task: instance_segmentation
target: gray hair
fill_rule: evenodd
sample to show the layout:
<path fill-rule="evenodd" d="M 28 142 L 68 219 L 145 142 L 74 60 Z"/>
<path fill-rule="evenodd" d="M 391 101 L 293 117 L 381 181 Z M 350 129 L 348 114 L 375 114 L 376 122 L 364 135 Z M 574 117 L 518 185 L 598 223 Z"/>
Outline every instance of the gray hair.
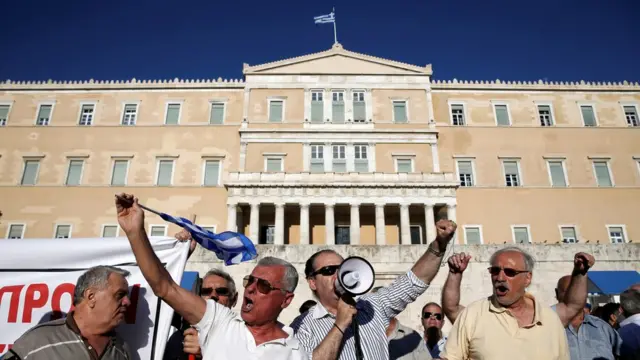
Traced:
<path fill-rule="evenodd" d="M 220 269 L 212 269 L 207 272 L 203 278 L 203 281 L 206 277 L 211 276 L 217 276 L 222 278 L 227 282 L 227 286 L 229 289 L 232 295 L 236 295 L 236 287 L 235 282 L 231 276 L 226 272 Z"/>
<path fill-rule="evenodd" d="M 130 275 L 129 271 L 113 266 L 103 265 L 96 266 L 89 269 L 78 278 L 74 292 L 73 304 L 78 305 L 84 298 L 84 292 L 91 287 L 102 290 L 108 286 L 108 280 L 110 275 L 115 273 L 121 275 L 126 278 Z"/>
<path fill-rule="evenodd" d="M 282 259 L 277 258 L 273 257 L 264 257 L 258 261 L 257 266 L 285 266 L 285 272 L 283 277 L 281 280 L 283 284 L 284 288 L 283 289 L 289 292 L 294 292 L 297 286 L 299 277 L 296 268 L 290 263 Z"/>
<path fill-rule="evenodd" d="M 620 296 L 620 304 L 626 316 L 631 316 L 640 313 L 640 291 L 631 288 L 624 291 Z"/>
<path fill-rule="evenodd" d="M 508 252 L 515 252 L 519 253 L 523 256 L 525 264 L 525 270 L 530 272 L 533 271 L 535 264 L 535 260 L 532 255 L 520 248 L 515 246 L 507 246 L 493 253 L 490 258 L 489 262 L 492 266 L 497 257 L 501 254 Z"/>

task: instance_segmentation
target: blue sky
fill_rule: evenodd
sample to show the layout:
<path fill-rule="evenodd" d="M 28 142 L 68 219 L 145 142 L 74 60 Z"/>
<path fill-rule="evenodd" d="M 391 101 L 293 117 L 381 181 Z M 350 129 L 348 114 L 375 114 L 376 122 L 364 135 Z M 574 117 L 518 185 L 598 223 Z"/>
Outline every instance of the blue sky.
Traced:
<path fill-rule="evenodd" d="M 418 65 L 433 64 L 435 79 L 504 80 L 555 80 L 640 81 L 640 0 L 549 0 L 527 1 L 488 0 L 334 1 L 283 0 L 279 1 L 121 0 L 96 1 L 88 0 L 5 0 L 3 4 L 3 23 L 0 35 L 0 79 L 24 80 L 141 79 L 204 78 L 242 78 L 242 63 L 256 64 L 329 49 L 334 41 L 332 25 L 314 25 L 313 16 L 325 14 L 336 8 L 338 39 L 346 49 Z"/>

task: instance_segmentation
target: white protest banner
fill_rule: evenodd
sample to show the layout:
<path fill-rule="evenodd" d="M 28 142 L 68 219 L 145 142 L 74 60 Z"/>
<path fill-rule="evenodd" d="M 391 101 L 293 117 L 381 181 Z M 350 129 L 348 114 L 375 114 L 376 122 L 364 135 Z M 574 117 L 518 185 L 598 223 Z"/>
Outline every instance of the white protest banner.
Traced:
<path fill-rule="evenodd" d="M 132 272 L 127 279 L 129 284 L 131 305 L 125 317 L 125 322 L 116 331 L 129 345 L 135 359 L 143 360 L 162 359 L 170 328 L 173 310 L 155 296 L 140 272 L 127 239 L 119 238 L 30 239 L 0 239 L 0 346 L 0 355 L 6 352 L 17 338 L 30 328 L 38 324 L 67 314 L 72 308 L 73 291 L 78 277 L 89 268 L 98 265 L 113 265 Z M 156 254 L 174 279 L 179 283 L 187 260 L 188 244 L 166 237 L 152 237 L 150 240 Z"/>

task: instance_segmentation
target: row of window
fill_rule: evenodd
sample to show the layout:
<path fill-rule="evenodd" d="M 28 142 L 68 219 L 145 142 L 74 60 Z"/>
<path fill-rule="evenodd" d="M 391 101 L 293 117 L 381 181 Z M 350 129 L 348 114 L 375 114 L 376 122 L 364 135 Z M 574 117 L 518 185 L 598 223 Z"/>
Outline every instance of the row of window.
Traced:
<path fill-rule="evenodd" d="M 452 101 L 449 103 L 450 111 L 451 124 L 455 126 L 463 126 L 468 124 L 468 117 L 465 103 Z M 539 122 L 541 127 L 548 127 L 556 125 L 553 107 L 551 103 L 536 102 L 536 108 Z M 512 126 L 512 121 L 508 103 L 504 102 L 493 102 L 493 108 L 496 125 L 501 126 Z M 598 120 L 595 105 L 593 104 L 578 103 L 579 108 L 583 125 L 586 127 L 594 127 L 598 126 Z M 640 121 L 638 115 L 638 104 L 622 104 L 622 108 L 627 126 L 636 127 L 640 126 Z"/>
<path fill-rule="evenodd" d="M 568 187 L 569 183 L 567 173 L 565 167 L 565 159 L 561 158 L 554 159 L 549 157 L 546 161 L 550 185 L 553 187 Z M 477 186 L 476 177 L 475 164 L 473 159 L 465 158 L 456 159 L 456 165 L 460 186 L 465 187 Z M 614 183 L 609 163 L 610 159 L 604 158 L 597 158 L 591 160 L 595 179 L 598 187 L 613 187 Z M 519 159 L 509 158 L 507 159 L 502 159 L 502 165 L 505 182 L 505 186 L 510 187 L 522 186 L 522 178 Z M 640 172 L 640 160 L 634 160 L 639 170 Z"/>
<path fill-rule="evenodd" d="M 324 91 L 312 91 L 310 105 L 310 121 L 314 123 L 322 123 L 326 120 L 335 123 L 345 123 L 346 112 L 353 116 L 353 121 L 357 123 L 366 122 L 367 109 L 364 91 L 352 91 L 352 99 L 350 112 L 345 105 L 345 91 L 332 91 L 332 99 L 329 114 L 325 113 Z M 469 122 L 465 102 L 449 102 L 451 124 L 457 126 L 464 126 Z M 268 122 L 280 122 L 284 120 L 285 98 L 268 99 Z M 493 107 L 496 124 L 500 126 L 510 126 L 512 122 L 508 102 L 493 102 Z M 552 103 L 536 103 L 538 117 L 541 127 L 555 126 L 555 119 Z M 392 118 L 395 123 L 407 123 L 409 118 L 408 109 L 408 100 L 392 100 Z M 183 102 L 176 102 L 167 102 L 166 106 L 164 124 L 169 125 L 176 125 L 180 123 Z M 589 127 L 599 126 L 595 105 L 591 104 L 578 104 L 584 126 Z M 78 124 L 82 126 L 91 126 L 95 116 L 97 103 L 81 103 Z M 224 101 L 211 101 L 209 124 L 224 124 L 226 105 Z M 39 126 L 46 126 L 50 124 L 55 103 L 41 103 L 38 108 L 35 124 Z M 121 119 L 121 125 L 135 125 L 138 115 L 139 103 L 124 103 Z M 636 127 L 640 126 L 637 104 L 623 104 L 622 109 L 628 126 Z M 6 126 L 11 105 L 0 105 L 0 126 Z"/>
<path fill-rule="evenodd" d="M 463 225 L 464 240 L 465 244 L 472 245 L 479 245 L 484 243 L 481 225 Z M 513 225 L 511 228 L 513 242 L 517 244 L 527 244 L 532 243 L 529 225 Z M 606 225 L 610 243 L 625 243 L 628 241 L 626 233 L 626 225 Z M 579 240 L 576 226 L 570 225 L 559 225 L 561 243 L 578 243 Z M 26 225 L 14 223 L 9 225 L 6 238 L 13 239 L 20 239 L 25 237 Z M 346 245 L 350 244 L 350 231 L 349 226 L 337 226 L 335 231 L 336 237 L 336 244 L 342 244 Z M 274 236 L 275 226 L 271 225 L 267 225 L 262 227 L 261 231 L 260 242 L 264 244 L 273 244 Z M 70 238 L 72 234 L 72 225 L 68 224 L 56 224 L 54 231 L 54 238 Z M 104 238 L 115 237 L 119 236 L 119 226 L 115 224 L 105 224 L 101 226 L 100 235 Z M 411 244 L 422 244 L 422 230 L 420 225 L 411 225 Z M 152 236 L 167 236 L 167 225 L 149 225 L 149 234 Z M 214 233 L 216 229 L 215 225 L 209 226 L 200 226 Z"/>
<path fill-rule="evenodd" d="M 482 225 L 463 225 L 464 241 L 465 244 L 474 245 L 484 244 L 482 229 Z M 527 244 L 533 242 L 531 238 L 529 225 L 511 225 L 512 241 L 517 244 Z M 606 225 L 608 235 L 610 243 L 624 243 L 629 242 L 626 233 L 626 225 Z M 560 225 L 559 230 L 560 236 L 559 241 L 563 243 L 579 243 L 577 227 L 574 225 Z"/>

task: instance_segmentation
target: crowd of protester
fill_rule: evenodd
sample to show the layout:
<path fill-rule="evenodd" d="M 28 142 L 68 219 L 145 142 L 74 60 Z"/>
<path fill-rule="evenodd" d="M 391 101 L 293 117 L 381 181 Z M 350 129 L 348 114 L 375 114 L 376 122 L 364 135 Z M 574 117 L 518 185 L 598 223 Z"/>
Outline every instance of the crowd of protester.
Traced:
<path fill-rule="evenodd" d="M 197 294 L 183 288 L 173 280 L 153 251 L 144 228 L 144 214 L 133 195 L 122 194 L 116 198 L 117 218 L 129 241 L 139 267 L 154 293 L 176 311 L 189 326 L 173 334 L 167 344 L 164 360 L 183 359 L 186 353 L 207 360 L 275 359 L 378 360 L 397 359 L 498 360 L 507 359 L 616 360 L 640 359 L 640 284 L 633 285 L 620 295 L 620 303 L 611 303 L 593 308 L 587 303 L 587 273 L 595 262 L 594 256 L 586 253 L 577 253 L 567 275 L 559 278 L 555 291 L 557 303 L 550 307 L 543 304 L 528 290 L 536 267 L 533 257 L 520 247 L 504 247 L 491 255 L 488 270 L 493 289 L 492 294 L 466 305 L 460 305 L 460 287 L 471 257 L 463 253 L 452 255 L 448 260 L 448 273 L 439 303 L 433 302 L 424 303 L 421 312 L 422 329 L 418 331 L 401 324 L 397 317 L 405 308 L 423 294 L 440 269 L 448 244 L 456 232 L 456 224 L 448 219 L 436 222 L 437 235 L 414 265 L 387 286 L 379 287 L 356 299 L 335 290 L 337 273 L 343 260 L 340 254 L 330 249 L 318 251 L 305 262 L 304 277 L 316 300 L 306 300 L 300 308 L 300 314 L 289 326 L 278 321 L 279 314 L 292 303 L 299 278 L 297 270 L 287 261 L 273 257 L 261 258 L 251 272 L 243 278 L 244 293 L 240 299 L 234 280 L 224 271 L 214 268 L 203 277 L 201 293 Z M 40 324 L 23 334 L 2 360 L 33 359 L 133 359 L 125 340 L 116 335 L 116 327 L 123 322 L 126 309 L 130 304 L 126 271 L 110 266 L 97 266 L 89 270 L 78 279 L 73 300 L 75 308 L 66 318 Z M 442 329 L 447 320 L 453 325 L 447 337 Z M 175 236 L 182 241 L 189 241 L 189 233 L 181 232 Z M 241 305 L 239 314 L 231 310 L 239 300 Z"/>

